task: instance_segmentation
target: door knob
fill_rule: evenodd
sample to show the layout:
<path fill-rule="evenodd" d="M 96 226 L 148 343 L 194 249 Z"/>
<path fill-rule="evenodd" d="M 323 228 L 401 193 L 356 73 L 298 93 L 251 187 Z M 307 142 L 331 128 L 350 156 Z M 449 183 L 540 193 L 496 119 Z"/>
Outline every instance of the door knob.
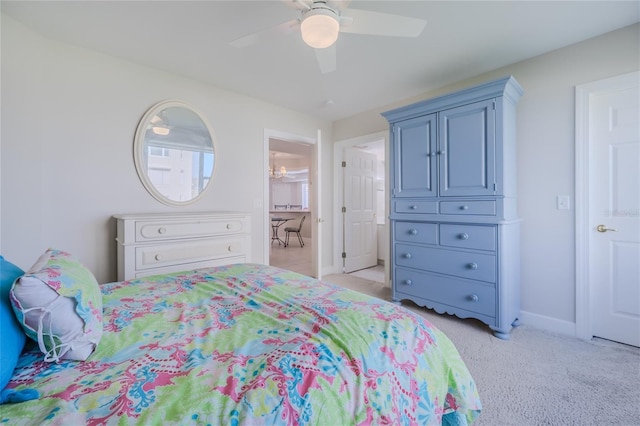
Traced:
<path fill-rule="evenodd" d="M 607 228 L 605 225 L 601 224 L 596 227 L 596 229 L 597 231 L 603 233 L 609 231 L 617 231 L 617 229 L 613 228 Z"/>

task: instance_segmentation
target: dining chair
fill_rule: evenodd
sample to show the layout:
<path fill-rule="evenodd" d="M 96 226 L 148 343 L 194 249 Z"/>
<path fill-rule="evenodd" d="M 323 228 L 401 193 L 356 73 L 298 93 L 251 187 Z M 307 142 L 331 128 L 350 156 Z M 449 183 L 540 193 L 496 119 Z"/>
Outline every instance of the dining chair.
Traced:
<path fill-rule="evenodd" d="M 304 246 L 304 242 L 302 238 L 300 233 L 301 229 L 307 215 L 303 215 L 301 219 L 299 224 L 297 228 L 291 227 L 286 227 L 284 230 L 286 234 L 285 241 L 285 246 L 286 248 L 289 244 L 289 238 L 291 233 L 296 233 L 297 236 L 300 244 L 300 248 Z"/>

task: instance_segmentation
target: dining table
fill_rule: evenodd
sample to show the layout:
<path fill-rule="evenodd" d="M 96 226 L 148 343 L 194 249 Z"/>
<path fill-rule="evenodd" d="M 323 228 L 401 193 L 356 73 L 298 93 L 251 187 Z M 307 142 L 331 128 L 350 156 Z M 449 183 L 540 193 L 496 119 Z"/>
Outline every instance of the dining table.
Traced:
<path fill-rule="evenodd" d="M 272 232 L 272 236 L 271 243 L 273 244 L 274 241 L 277 241 L 279 245 L 283 245 L 286 243 L 279 236 L 278 232 L 280 227 L 285 223 L 294 219 L 292 218 L 276 217 L 272 217 L 271 220 Z"/>

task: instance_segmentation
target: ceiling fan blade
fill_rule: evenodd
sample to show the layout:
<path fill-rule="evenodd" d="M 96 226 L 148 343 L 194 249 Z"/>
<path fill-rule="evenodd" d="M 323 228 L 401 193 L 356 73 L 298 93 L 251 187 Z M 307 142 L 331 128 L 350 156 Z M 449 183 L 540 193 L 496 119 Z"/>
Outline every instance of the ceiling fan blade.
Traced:
<path fill-rule="evenodd" d="M 283 2 L 288 6 L 299 10 L 308 10 L 311 8 L 312 4 L 312 0 L 280 0 Z"/>
<path fill-rule="evenodd" d="M 347 8 L 351 2 L 351 0 L 328 0 L 328 5 L 335 10 L 341 11 Z"/>
<path fill-rule="evenodd" d="M 272 38 L 279 35 L 288 35 L 298 30 L 300 26 L 300 22 L 299 19 L 294 19 L 280 24 L 236 39 L 229 43 L 236 48 L 242 48 L 250 46 L 269 38 Z"/>
<path fill-rule="evenodd" d="M 337 54 L 336 49 L 336 43 L 326 48 L 319 49 L 315 49 L 316 58 L 322 74 L 325 74 L 336 71 L 336 58 Z"/>
<path fill-rule="evenodd" d="M 340 20 L 340 31 L 347 33 L 372 35 L 407 37 L 418 37 L 422 32 L 426 24 L 426 20 L 365 10 L 353 9 L 350 8 L 345 11 L 345 16 L 341 15 Z"/>

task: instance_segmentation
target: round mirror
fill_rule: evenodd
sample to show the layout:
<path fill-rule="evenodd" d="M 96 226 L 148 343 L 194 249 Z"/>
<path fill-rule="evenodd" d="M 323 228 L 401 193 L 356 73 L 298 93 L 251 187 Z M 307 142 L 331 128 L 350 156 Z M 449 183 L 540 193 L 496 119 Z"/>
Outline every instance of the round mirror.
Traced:
<path fill-rule="evenodd" d="M 137 172 L 146 189 L 158 200 L 169 205 L 184 205 L 195 202 L 204 192 L 209 185 L 213 174 L 215 160 L 214 145 L 214 134 L 201 116 L 189 105 L 176 101 L 163 101 L 151 107 L 142 118 L 136 131 L 134 143 L 134 159 Z"/>

